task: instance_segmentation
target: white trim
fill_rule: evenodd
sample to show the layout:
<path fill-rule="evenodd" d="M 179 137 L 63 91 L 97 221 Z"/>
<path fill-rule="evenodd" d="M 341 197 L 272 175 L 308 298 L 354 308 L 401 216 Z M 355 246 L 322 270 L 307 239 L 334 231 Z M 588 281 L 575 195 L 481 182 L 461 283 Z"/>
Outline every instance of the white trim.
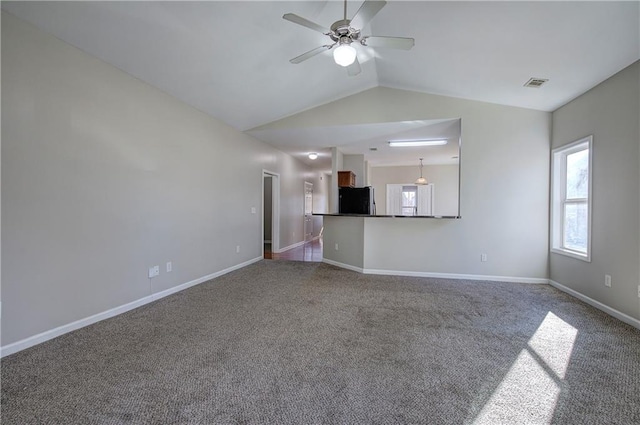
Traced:
<path fill-rule="evenodd" d="M 593 135 L 589 135 L 573 142 L 553 149 L 551 153 L 551 166 L 550 227 L 550 252 L 566 256 L 587 262 L 591 262 L 592 222 L 593 170 Z M 566 181 L 567 177 L 566 162 L 566 157 L 571 154 L 582 150 L 588 150 L 589 157 L 588 192 L 586 200 L 587 208 L 587 244 L 585 253 L 569 249 L 564 247 L 564 207 L 568 201 L 566 197 Z"/>
<path fill-rule="evenodd" d="M 557 289 L 569 294 L 594 307 L 640 330 L 640 320 L 634 318 L 613 308 L 608 306 L 585 295 L 559 283 L 553 280 L 549 279 L 549 284 Z"/>
<path fill-rule="evenodd" d="M 272 240 L 272 252 L 278 252 L 280 241 L 280 175 L 281 174 L 264 169 L 262 170 L 261 191 L 261 211 L 260 224 L 261 222 L 260 244 L 262 252 L 262 256 L 264 259 L 264 178 L 268 176 L 272 178 Z"/>
<path fill-rule="evenodd" d="M 590 262 L 590 257 L 585 254 L 576 251 L 572 251 L 567 249 L 557 248 L 552 248 L 551 247 L 550 252 L 554 254 L 558 254 L 562 255 L 587 262 Z"/>
<path fill-rule="evenodd" d="M 262 257 L 256 257 L 256 258 L 249 260 L 214 273 L 201 277 L 191 281 L 168 289 L 160 292 L 154 293 L 152 296 L 154 301 L 161 298 L 165 297 L 174 293 L 179 292 L 188 288 L 196 285 L 210 280 L 239 269 L 250 265 L 263 259 Z"/>
<path fill-rule="evenodd" d="M 365 272 L 364 271 L 364 269 L 354 266 L 328 259 L 324 258 L 323 263 L 329 264 L 334 266 L 353 271 L 361 273 Z"/>
<path fill-rule="evenodd" d="M 10 355 L 62 335 L 95 323 L 118 315 L 167 296 L 223 275 L 262 260 L 262 257 L 258 257 L 219 271 L 153 294 L 128 303 L 93 315 L 55 328 L 10 344 L 0 347 L 0 358 Z"/>
<path fill-rule="evenodd" d="M 375 269 L 366 269 L 323 258 L 323 262 L 329 264 L 339 267 L 359 272 L 364 274 L 397 276 L 420 277 L 424 277 L 465 280 L 491 281 L 536 284 L 548 284 L 549 280 L 545 278 L 519 277 L 484 275 L 461 274 L 445 273 L 410 271 Z"/>
<path fill-rule="evenodd" d="M 305 242 L 309 242 L 313 240 L 313 188 L 314 186 L 312 182 L 304 181 L 303 188 L 303 239 Z M 307 189 L 310 185 L 311 191 L 311 211 L 307 214 L 306 208 L 307 194 Z M 307 232 L 306 234 L 307 228 L 307 219 L 308 217 L 311 227 L 311 238 L 307 241 Z"/>
<path fill-rule="evenodd" d="M 431 272 L 409 271 L 393 270 L 371 269 L 364 269 L 363 274 L 384 275 L 406 276 L 413 277 L 424 277 L 450 279 L 460 279 L 469 280 L 490 281 L 509 282 L 518 283 L 541 284 L 548 284 L 548 279 L 544 278 L 522 277 L 505 276 L 483 275 L 464 274 L 444 273 Z"/>
<path fill-rule="evenodd" d="M 579 299 L 596 308 L 636 328 L 640 329 L 640 320 L 634 318 L 559 283 L 550 279 L 542 278 L 513 277 L 505 276 L 476 275 L 464 274 L 437 273 L 427 272 L 404 271 L 371 269 L 364 269 L 330 260 L 324 259 L 323 262 L 350 270 L 366 274 L 403 276 L 416 277 L 426 277 L 452 279 L 460 279 L 507 282 L 535 284 L 548 284 Z"/>
<path fill-rule="evenodd" d="M 308 242 L 307 241 L 303 241 L 305 240 L 298 242 L 283 248 L 277 250 L 275 249 L 271 250 L 275 253 L 281 253 L 300 246 L 301 246 Z"/>

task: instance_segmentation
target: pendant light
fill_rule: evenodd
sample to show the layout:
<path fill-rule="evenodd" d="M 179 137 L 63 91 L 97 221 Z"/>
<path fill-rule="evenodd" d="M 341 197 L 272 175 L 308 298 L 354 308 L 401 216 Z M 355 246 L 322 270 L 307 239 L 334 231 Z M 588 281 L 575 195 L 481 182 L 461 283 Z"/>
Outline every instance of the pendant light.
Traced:
<path fill-rule="evenodd" d="M 420 162 L 420 167 L 419 165 L 420 171 L 420 176 L 415 182 L 416 185 L 424 185 L 428 184 L 427 180 L 424 176 L 423 178 L 423 158 L 419 158 Z"/>

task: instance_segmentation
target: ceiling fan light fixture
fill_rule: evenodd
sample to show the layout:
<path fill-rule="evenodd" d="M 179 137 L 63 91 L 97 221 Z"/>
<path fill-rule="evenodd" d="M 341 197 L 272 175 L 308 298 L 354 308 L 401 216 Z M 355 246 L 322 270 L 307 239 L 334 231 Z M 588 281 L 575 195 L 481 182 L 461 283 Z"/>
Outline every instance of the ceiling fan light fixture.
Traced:
<path fill-rule="evenodd" d="M 318 158 L 318 154 L 314 152 L 308 154 L 309 159 L 314 160 Z"/>
<path fill-rule="evenodd" d="M 443 145 L 447 144 L 447 140 L 395 140 L 389 141 L 389 147 L 408 147 L 429 146 L 434 146 Z"/>
<path fill-rule="evenodd" d="M 341 44 L 334 50 L 333 54 L 334 60 L 337 64 L 341 66 L 346 67 L 354 63 L 356 59 L 356 49 L 348 44 Z"/>

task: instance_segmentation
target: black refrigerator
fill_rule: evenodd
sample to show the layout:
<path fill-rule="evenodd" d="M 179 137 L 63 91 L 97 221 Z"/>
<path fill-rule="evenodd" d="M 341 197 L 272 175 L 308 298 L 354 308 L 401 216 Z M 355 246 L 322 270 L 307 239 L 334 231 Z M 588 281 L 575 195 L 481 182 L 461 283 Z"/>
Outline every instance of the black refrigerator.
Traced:
<path fill-rule="evenodd" d="M 339 188 L 339 213 L 344 214 L 362 214 L 375 215 L 375 208 L 374 191 L 373 187 L 351 188 L 347 187 Z"/>

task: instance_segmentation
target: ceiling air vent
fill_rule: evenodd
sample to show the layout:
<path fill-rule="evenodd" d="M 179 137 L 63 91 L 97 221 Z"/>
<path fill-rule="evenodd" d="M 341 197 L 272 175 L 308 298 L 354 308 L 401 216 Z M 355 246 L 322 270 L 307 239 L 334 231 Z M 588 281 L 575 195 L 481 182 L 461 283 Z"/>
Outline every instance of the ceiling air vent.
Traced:
<path fill-rule="evenodd" d="M 548 79 L 536 78 L 530 78 L 524 85 L 525 87 L 538 88 L 548 81 Z"/>

